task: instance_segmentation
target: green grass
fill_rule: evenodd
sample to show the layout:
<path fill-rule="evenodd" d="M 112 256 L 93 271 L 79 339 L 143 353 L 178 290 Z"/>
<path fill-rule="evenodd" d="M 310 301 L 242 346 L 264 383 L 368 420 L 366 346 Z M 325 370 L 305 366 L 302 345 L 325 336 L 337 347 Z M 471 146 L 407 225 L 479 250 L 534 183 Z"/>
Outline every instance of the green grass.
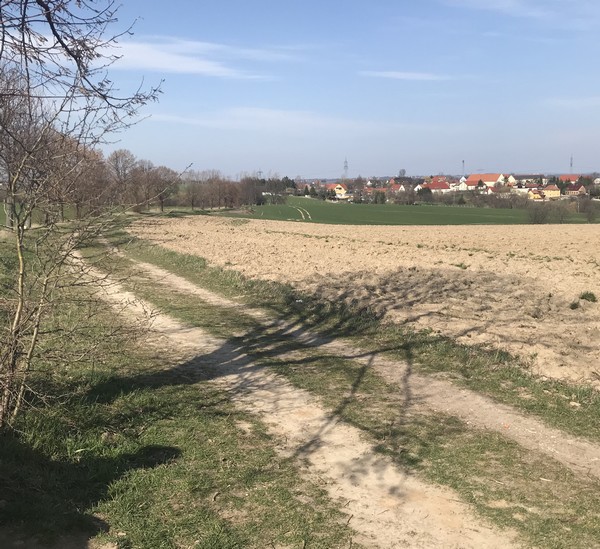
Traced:
<path fill-rule="evenodd" d="M 582 479 L 548 457 L 522 448 L 498 434 L 473 429 L 455 418 L 439 413 L 414 412 L 409 394 L 404 393 L 395 386 L 383 382 L 366 369 L 350 361 L 324 356 L 314 352 L 296 355 L 293 361 L 271 352 L 267 363 L 298 386 L 320 396 L 339 417 L 361 429 L 379 443 L 377 448 L 402 466 L 417 472 L 430 481 L 448 486 L 455 490 L 481 514 L 500 526 L 515 529 L 528 542 L 538 547 L 593 546 L 600 530 L 595 511 L 600 506 L 599 483 L 596 479 Z"/>
<path fill-rule="evenodd" d="M 596 296 L 593 292 L 587 291 L 581 293 L 579 299 L 587 301 L 594 303 L 598 301 L 597 300 Z"/>
<path fill-rule="evenodd" d="M 492 225 L 526 224 L 530 223 L 526 209 L 502 209 L 433 205 L 420 205 L 416 206 L 388 204 L 377 205 L 371 204 L 335 203 L 300 197 L 289 197 L 286 205 L 266 205 L 239 212 L 223 212 L 218 215 L 266 219 L 303 221 L 302 215 L 297 208 L 305 209 L 310 213 L 311 219 L 305 222 L 357 225 L 471 225 L 475 224 Z M 569 222 L 583 223 L 587 221 L 583 214 L 574 214 L 569 218 Z"/>
<path fill-rule="evenodd" d="M 14 432 L 0 432 L 0 525 L 13 531 L 14 539 L 36 537 L 50 543 L 62 536 L 83 531 L 124 548 L 159 548 L 196 547 L 216 549 L 247 547 L 349 547 L 353 533 L 344 517 L 319 486 L 301 478 L 293 461 L 280 457 L 274 450 L 276 443 L 259 420 L 236 409 L 225 390 L 212 382 L 212 370 L 199 359 L 191 363 L 180 363 L 142 343 L 138 334 L 118 325 L 118 317 L 104 304 L 89 299 L 85 286 L 68 290 L 61 304 L 44 325 L 44 335 L 39 347 L 46 351 L 30 379 L 29 408 L 19 417 Z M 0 241 L 0 274 L 10 272 L 11 249 Z M 57 334 L 61 336 L 59 353 L 51 344 Z M 0 284 L 0 298 L 9 290 L 9 283 Z"/>
<path fill-rule="evenodd" d="M 180 217 L 192 215 L 217 215 L 259 219 L 300 221 L 320 223 L 358 225 L 494 225 L 529 224 L 530 220 L 526 209 L 507 209 L 460 206 L 429 205 L 425 204 L 416 205 L 335 203 L 303 197 L 288 197 L 286 205 L 268 205 L 247 207 L 241 210 L 206 210 L 181 207 L 168 207 L 163 214 L 155 208 L 141 212 L 145 215 L 160 215 L 166 217 Z M 585 214 L 571 213 L 567 220 L 568 223 L 587 223 Z M 68 205 L 65 211 L 66 219 L 74 218 L 74 209 Z M 5 224 L 5 213 L 0 207 L 0 227 Z M 304 213 L 304 219 L 298 208 L 309 211 L 310 219 Z"/>
<path fill-rule="evenodd" d="M 111 527 L 103 537 L 119 543 L 119 547 L 168 547 L 193 546 L 218 549 L 229 547 L 268 547 L 270 543 L 296 545 L 317 540 L 321 546 L 346 547 L 352 535 L 321 489 L 300 479 L 292 463 L 276 456 L 273 441 L 260 423 L 233 408 L 226 393 L 200 378 L 190 379 L 189 367 L 184 377 L 177 374 L 178 365 L 164 372 L 151 356 L 144 358 L 144 369 L 122 371 L 91 381 L 85 377 L 71 380 L 71 394 L 64 404 L 30 411 L 19 425 L 20 437 L 3 436 L 0 452 L 3 466 L 0 482 L 6 506 L 0 513 L 0 523 L 20 526 L 23 532 L 36 533 L 49 541 L 64 532 L 86 530 L 92 535 Z M 67 389 L 60 382 L 56 389 Z"/>
<path fill-rule="evenodd" d="M 311 214 L 311 222 L 339 224 L 372 225 L 446 225 L 469 224 L 515 224 L 527 222 L 526 212 L 522 210 L 457 207 L 425 205 L 414 206 L 387 204 L 377 205 L 371 204 L 333 203 L 309 198 L 289 197 L 286 205 L 267 205 L 254 208 L 252 217 L 279 220 L 302 220 L 302 216 L 296 208 L 304 208 Z"/>
<path fill-rule="evenodd" d="M 34 209 L 32 217 L 32 222 L 34 225 L 43 223 L 44 219 L 43 213 L 38 209 Z M 75 210 L 74 206 L 66 205 L 64 209 L 64 215 L 66 220 L 71 220 L 75 219 Z M 6 226 L 6 213 L 5 213 L 2 201 L 0 199 L 0 230 Z"/>
<path fill-rule="evenodd" d="M 579 477 L 547 456 L 526 450 L 498 434 L 475 430 L 455 418 L 442 414 L 422 411 L 412 402 L 410 394 L 393 384 L 387 383 L 363 365 L 328 354 L 317 348 L 307 348 L 275 328 L 266 331 L 262 326 L 251 327 L 249 318 L 242 315 L 229 315 L 227 309 L 222 309 L 222 324 L 217 329 L 211 328 L 214 315 L 198 297 L 170 291 L 158 281 L 136 281 L 138 292 L 167 312 L 191 324 L 219 334 L 243 331 L 245 335 L 230 338 L 231 343 L 251 356 L 255 364 L 271 368 L 291 381 L 295 385 L 317 395 L 335 416 L 361 429 L 378 448 L 401 466 L 431 481 L 452 487 L 466 501 L 473 504 L 477 511 L 500 526 L 515 529 L 527 544 L 547 548 L 594 546 L 600 534 L 596 513 L 600 506 L 600 481 Z M 414 370 L 450 372 L 467 380 L 476 378 L 480 389 L 497 384 L 506 390 L 511 356 L 497 352 L 494 360 L 482 350 L 451 346 L 449 342 L 428 335 L 395 332 L 395 341 L 402 336 L 404 352 L 410 353 Z M 390 345 L 388 328 L 365 318 L 351 325 L 339 316 L 341 311 L 331 308 L 321 311 L 321 322 L 312 325 L 333 336 L 348 328 L 357 329 L 380 350 Z M 179 262 L 169 253 L 137 243 L 128 250 L 135 256 L 171 266 L 171 270 L 188 271 L 188 277 L 207 280 L 214 286 L 219 278 L 205 273 L 210 269 L 188 257 Z M 525 375 L 526 379 L 540 390 L 535 396 L 548 404 L 548 410 L 536 410 L 544 418 L 561 399 L 545 392 L 551 385 L 538 385 Z M 585 425 L 592 427 L 596 419 L 580 413 Z M 124 261 L 119 267 L 123 275 L 135 266 Z M 242 290 L 244 282 L 242 278 L 236 283 L 235 292 Z M 560 414 L 572 413 L 567 406 Z M 491 365 L 495 365 L 495 372 L 488 372 Z M 442 359 L 443 367 L 435 364 Z"/>

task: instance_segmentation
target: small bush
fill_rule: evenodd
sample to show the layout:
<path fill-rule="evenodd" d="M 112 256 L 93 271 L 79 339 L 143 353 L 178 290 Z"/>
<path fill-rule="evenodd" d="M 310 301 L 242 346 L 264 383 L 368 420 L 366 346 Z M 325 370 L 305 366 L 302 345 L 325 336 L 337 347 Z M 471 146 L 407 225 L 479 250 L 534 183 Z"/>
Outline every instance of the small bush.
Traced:
<path fill-rule="evenodd" d="M 597 299 L 594 293 L 589 291 L 585 291 L 587 292 L 583 292 L 580 296 L 580 299 L 583 300 L 591 302 L 597 302 Z"/>

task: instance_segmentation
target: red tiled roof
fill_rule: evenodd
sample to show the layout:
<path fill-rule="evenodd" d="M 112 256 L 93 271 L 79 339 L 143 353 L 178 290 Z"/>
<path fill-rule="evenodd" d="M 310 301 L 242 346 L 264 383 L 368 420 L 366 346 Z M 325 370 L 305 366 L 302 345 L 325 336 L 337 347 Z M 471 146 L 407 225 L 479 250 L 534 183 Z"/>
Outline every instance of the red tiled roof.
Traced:
<path fill-rule="evenodd" d="M 432 190 L 448 190 L 451 188 L 450 187 L 446 181 L 439 181 L 433 180 L 432 182 L 424 184 L 423 186 L 424 188 L 428 188 Z"/>
<path fill-rule="evenodd" d="M 559 176 L 559 180 L 563 182 L 567 182 L 567 181 L 575 183 L 579 180 L 581 176 L 578 174 L 571 174 L 569 175 L 561 175 Z"/>
<path fill-rule="evenodd" d="M 344 184 L 334 183 L 330 183 L 332 184 L 326 184 L 325 187 L 328 190 L 334 190 L 339 186 L 345 190 L 343 191 L 347 191 L 347 186 Z"/>
<path fill-rule="evenodd" d="M 467 184 L 474 181 L 476 185 L 480 180 L 484 182 L 488 181 L 491 182 L 496 182 L 504 175 L 500 173 L 483 173 L 481 174 L 471 174 L 467 179 Z"/>

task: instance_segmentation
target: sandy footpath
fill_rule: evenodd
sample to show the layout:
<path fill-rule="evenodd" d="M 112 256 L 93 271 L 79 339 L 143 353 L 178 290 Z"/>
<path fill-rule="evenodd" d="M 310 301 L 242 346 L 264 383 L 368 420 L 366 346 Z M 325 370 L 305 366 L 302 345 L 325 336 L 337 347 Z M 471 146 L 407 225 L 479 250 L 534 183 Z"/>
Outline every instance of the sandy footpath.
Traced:
<path fill-rule="evenodd" d="M 168 315 L 153 311 L 148 342 L 162 349 L 171 349 L 182 363 L 174 369 L 178 374 L 188 379 L 202 369 L 218 374 L 215 380 L 231 394 L 234 403 L 242 409 L 260 417 L 276 437 L 276 448 L 285 458 L 296 457 L 301 474 L 328 491 L 332 501 L 340 503 L 350 525 L 356 531 L 356 541 L 368 548 L 508 549 L 519 545 L 514 531 L 498 529 L 474 514 L 472 509 L 452 489 L 427 483 L 392 463 L 389 457 L 377 454 L 358 428 L 346 424 L 306 391 L 294 387 L 282 378 L 254 364 L 239 346 L 213 336 L 201 329 L 184 325 Z M 105 299 L 135 322 L 146 322 L 152 306 L 124 289 L 118 283 L 108 282 L 103 285 Z"/>
<path fill-rule="evenodd" d="M 600 228 L 594 225 L 452 226 L 352 226 L 205 217 L 199 216 L 179 219 L 145 220 L 134 225 L 131 233 L 179 252 L 201 255 L 213 264 L 240 271 L 251 277 L 287 282 L 301 289 L 317 293 L 328 299 L 368 306 L 391 321 L 409 324 L 417 328 L 430 328 L 465 343 L 487 344 L 512 351 L 529 360 L 537 374 L 592 383 L 600 387 L 600 304 L 577 299 L 582 292 L 593 292 L 600 300 Z"/>

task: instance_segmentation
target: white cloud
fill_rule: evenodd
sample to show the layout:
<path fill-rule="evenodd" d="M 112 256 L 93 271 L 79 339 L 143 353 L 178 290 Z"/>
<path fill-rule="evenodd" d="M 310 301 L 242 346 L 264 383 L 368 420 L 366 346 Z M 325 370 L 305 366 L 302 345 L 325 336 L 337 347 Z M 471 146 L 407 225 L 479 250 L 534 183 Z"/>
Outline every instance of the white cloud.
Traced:
<path fill-rule="evenodd" d="M 445 5 L 474 9 L 499 12 L 512 17 L 538 20 L 546 24 L 553 23 L 562 27 L 579 27 L 592 24 L 600 19 L 600 4 L 595 0 L 441 0 Z"/>
<path fill-rule="evenodd" d="M 547 17 L 552 13 L 548 8 L 548 2 L 543 3 L 541 7 L 540 2 L 529 0 L 444 0 L 444 3 L 455 6 L 484 10 L 501 12 L 516 17 L 521 17 L 541 19 Z"/>
<path fill-rule="evenodd" d="M 258 63 L 271 63 L 295 58 L 288 49 L 273 49 L 239 48 L 221 44 L 158 36 L 139 41 L 134 40 L 120 42 L 117 54 L 122 57 L 112 67 L 117 70 L 137 70 L 164 73 L 174 73 L 193 74 L 220 78 L 247 79 L 266 78 L 266 76 L 252 66 Z"/>
<path fill-rule="evenodd" d="M 366 129 L 367 124 L 320 114 L 309 111 L 283 110 L 266 108 L 248 107 L 236 107 L 195 117 L 190 117 L 159 114 L 153 115 L 151 119 L 158 122 L 171 122 L 216 129 L 239 130 L 249 129 L 254 130 L 287 130 L 294 132 L 299 130 L 356 129 Z"/>
<path fill-rule="evenodd" d="M 451 80 L 451 78 L 447 76 L 430 73 L 412 72 L 390 71 L 362 71 L 358 73 L 362 76 L 391 79 L 409 81 L 436 81 Z"/>
<path fill-rule="evenodd" d="M 332 134 L 336 132 L 362 134 L 372 132 L 379 134 L 386 131 L 437 131 L 442 129 L 438 125 L 401 123 L 394 122 L 358 119 L 350 119 L 321 114 L 311 111 L 275 109 L 254 107 L 236 107 L 196 116 L 187 116 L 163 114 L 152 115 L 150 121 L 190 125 L 205 128 L 227 130 L 250 130 L 254 132 L 274 132 L 296 134 L 303 133 L 309 135 L 313 132 Z"/>

